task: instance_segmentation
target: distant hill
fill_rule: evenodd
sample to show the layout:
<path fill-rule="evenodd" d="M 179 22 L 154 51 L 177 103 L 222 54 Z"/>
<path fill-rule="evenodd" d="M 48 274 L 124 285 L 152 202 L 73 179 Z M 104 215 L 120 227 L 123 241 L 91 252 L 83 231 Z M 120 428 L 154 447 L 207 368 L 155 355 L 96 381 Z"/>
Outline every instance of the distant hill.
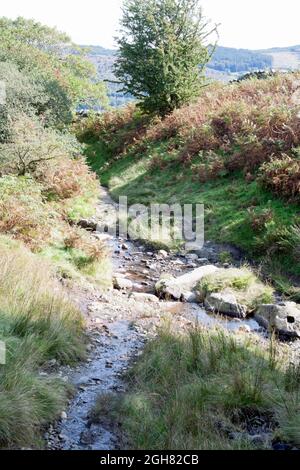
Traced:
<path fill-rule="evenodd" d="M 272 58 L 270 55 L 245 49 L 238 49 L 223 47 L 217 47 L 209 64 L 209 68 L 223 72 L 230 73 L 241 73 L 270 68 L 272 68 Z"/>
<path fill-rule="evenodd" d="M 259 51 L 267 56 L 271 57 L 272 61 L 272 68 L 276 70 L 295 70 L 300 69 L 300 44 L 295 46 L 287 47 L 277 47 L 265 50 Z"/>
<path fill-rule="evenodd" d="M 207 75 L 210 79 L 227 82 L 248 72 L 272 69 L 286 71 L 300 69 L 300 45 L 288 47 L 277 47 L 261 50 L 238 49 L 219 46 L 217 47 L 207 68 Z M 112 49 L 107 49 L 100 46 L 81 46 L 88 49 L 87 55 L 96 67 L 100 78 L 106 80 L 113 80 L 113 65 L 117 51 Z M 111 105 L 117 107 L 121 106 L 132 99 L 132 97 L 121 92 L 119 84 L 108 83 L 108 92 Z"/>

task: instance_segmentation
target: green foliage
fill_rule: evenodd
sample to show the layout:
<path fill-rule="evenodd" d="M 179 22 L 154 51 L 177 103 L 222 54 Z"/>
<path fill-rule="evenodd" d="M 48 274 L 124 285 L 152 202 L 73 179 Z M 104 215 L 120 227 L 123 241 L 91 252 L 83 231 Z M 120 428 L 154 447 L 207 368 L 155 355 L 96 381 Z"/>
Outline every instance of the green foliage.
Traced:
<path fill-rule="evenodd" d="M 35 246 L 48 239 L 51 222 L 51 210 L 44 204 L 42 196 L 42 186 L 35 182 L 33 179 L 24 177 L 20 178 L 13 176 L 3 176 L 0 180 L 0 233 L 9 234 L 24 241 L 30 245 Z"/>
<path fill-rule="evenodd" d="M 14 173 L 20 176 L 24 176 L 28 173 L 33 173 L 37 170 L 39 166 L 50 160 L 57 160 L 63 157 L 71 157 L 79 153 L 80 147 L 71 136 L 61 134 L 52 129 L 45 129 L 40 121 L 23 113 L 15 114 L 14 118 L 10 121 L 10 136 L 5 143 L 0 144 L 0 170 L 5 173 Z"/>
<path fill-rule="evenodd" d="M 248 434 L 256 434 L 255 418 L 264 422 L 270 431 L 270 441 L 274 435 L 278 435 L 294 444 L 299 443 L 299 434 L 296 427 L 299 404 L 299 382 L 296 371 L 289 368 L 285 372 L 278 345 L 272 353 L 255 338 L 244 337 L 240 334 L 237 339 L 221 330 L 216 332 L 194 327 L 190 332 L 176 333 L 171 325 L 160 331 L 158 337 L 148 343 L 143 354 L 130 373 L 131 390 L 114 406 L 113 415 L 119 421 L 121 415 L 123 426 L 129 435 L 131 447 L 136 449 L 165 450 L 176 449 L 189 450 L 193 449 L 210 450 L 269 448 L 270 443 L 256 445 Z M 98 413 L 103 414 L 104 401 L 98 403 Z"/>
<path fill-rule="evenodd" d="M 269 162 L 265 163 L 260 169 L 260 175 L 259 179 L 264 186 L 279 195 L 291 200 L 300 201 L 300 165 L 299 148 L 297 155 L 293 158 L 287 155 L 282 155 L 281 158 L 274 158 Z"/>
<path fill-rule="evenodd" d="M 45 106 L 47 99 L 45 92 L 41 86 L 23 72 L 20 72 L 15 64 L 8 62 L 0 62 L 0 81 L 5 83 L 5 103 L 0 105 L 0 143 L 8 139 L 10 135 L 10 129 L 11 119 L 15 116 L 21 113 L 25 113 L 28 115 L 34 115 L 38 110 Z"/>
<path fill-rule="evenodd" d="M 23 18 L 12 20 L 5 18 L 0 18 L 0 40 L 1 44 L 0 57 L 0 62 L 13 62 L 22 73 L 29 77 L 44 94 L 43 102 L 37 102 L 36 111 L 48 125 L 63 126 L 70 123 L 72 119 L 72 112 L 80 102 L 88 103 L 106 103 L 105 88 L 103 84 L 96 81 L 96 71 L 90 62 L 84 58 L 84 51 L 74 45 L 66 35 L 59 32 L 55 29 L 44 26 L 32 20 L 27 20 Z M 8 80 L 4 79 L 5 83 L 9 86 Z"/>
<path fill-rule="evenodd" d="M 213 275 L 209 275 L 204 277 L 197 286 L 200 296 L 203 300 L 210 293 L 226 291 L 228 293 L 233 293 L 239 303 L 247 306 L 248 308 L 253 309 L 259 304 L 264 303 L 272 303 L 274 300 L 274 291 L 270 286 L 263 284 L 253 272 L 248 267 L 244 267 L 239 269 L 235 268 L 225 269 L 220 269 Z"/>
<path fill-rule="evenodd" d="M 126 194 L 130 204 L 171 203 L 203 203 L 205 207 L 205 237 L 216 242 L 229 243 L 240 248 L 251 258 L 262 264 L 263 270 L 275 281 L 279 278 L 283 291 L 295 298 L 299 298 L 298 278 L 300 274 L 298 242 L 291 236 L 290 227 L 299 225 L 299 157 L 297 148 L 299 144 L 299 107 L 296 103 L 294 94 L 298 92 L 298 73 L 288 74 L 277 74 L 265 80 L 253 79 L 227 85 L 215 84 L 208 86 L 195 103 L 183 107 L 162 119 L 151 119 L 144 130 L 138 134 L 134 119 L 122 121 L 121 111 L 115 114 L 113 122 L 101 123 L 100 142 L 90 143 L 86 151 L 89 162 L 99 175 L 102 183 L 108 186 L 114 198 Z M 135 141 L 130 139 L 135 125 Z M 290 274 L 290 285 L 285 287 L 283 279 L 287 282 Z M 114 128 L 114 133 L 109 133 L 109 128 Z"/>
<path fill-rule="evenodd" d="M 121 34 L 118 41 L 119 53 L 115 68 L 115 74 L 124 85 L 124 90 L 138 99 L 143 110 L 150 113 L 156 113 L 163 116 L 187 102 L 198 94 L 201 86 L 201 75 L 205 65 L 209 59 L 209 54 L 204 42 L 208 35 L 207 27 L 198 0 L 149 0 L 127 0 L 124 5 Z"/>
<path fill-rule="evenodd" d="M 85 352 L 83 330 L 83 324 L 80 313 L 67 297 L 54 277 L 55 272 L 53 266 L 27 251 L 24 247 L 12 245 L 11 241 L 0 237 L 0 339 L 6 343 L 6 364 L 0 366 L 0 391 L 1 395 L 0 414 L 0 446 L 37 445 L 42 427 L 57 418 L 66 405 L 70 386 L 57 378 L 40 375 L 41 367 L 47 368 L 47 362 L 54 359 L 64 364 L 69 364 L 84 357 Z"/>
<path fill-rule="evenodd" d="M 75 222 L 81 215 L 93 212 L 98 189 L 95 178 L 89 170 L 81 153 L 82 148 L 76 138 L 67 132 L 67 126 L 71 121 L 73 112 L 81 97 L 85 102 L 102 98 L 103 86 L 93 82 L 94 72 L 90 63 L 85 61 L 79 50 L 74 57 L 75 48 L 65 35 L 32 21 L 20 18 L 14 21 L 0 18 L 0 80 L 5 84 L 6 98 L 0 110 L 0 340 L 5 342 L 8 362 L 0 367 L 0 447 L 28 446 L 37 447 L 42 445 L 41 431 L 65 409 L 71 386 L 51 374 L 49 361 L 56 364 L 72 364 L 85 357 L 83 321 L 80 311 L 71 303 L 56 276 L 75 279 L 80 282 L 96 281 L 104 288 L 108 287 L 111 277 L 104 244 L 89 235 L 83 230 L 72 237 L 68 216 Z M 46 262 L 46 257 L 51 258 L 54 263 Z"/>

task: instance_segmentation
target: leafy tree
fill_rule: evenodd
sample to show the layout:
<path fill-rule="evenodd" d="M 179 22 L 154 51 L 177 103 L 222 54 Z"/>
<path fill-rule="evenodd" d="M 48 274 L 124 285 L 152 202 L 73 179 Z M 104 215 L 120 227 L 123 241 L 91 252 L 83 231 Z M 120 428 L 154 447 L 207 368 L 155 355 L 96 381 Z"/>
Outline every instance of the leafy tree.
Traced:
<path fill-rule="evenodd" d="M 124 86 L 123 91 L 131 94 L 138 99 L 143 110 L 149 113 L 156 113 L 163 116 L 184 104 L 197 95 L 203 82 L 203 69 L 211 57 L 205 44 L 206 39 L 215 28 L 209 31 L 198 0 L 125 0 L 120 35 L 118 40 L 119 52 L 115 67 L 115 75 Z"/>
<path fill-rule="evenodd" d="M 39 85 L 24 73 L 19 71 L 17 66 L 15 64 L 8 62 L 0 62 L 0 81 L 5 84 L 5 102 L 0 104 L 0 142 L 3 142 L 9 138 L 11 123 L 12 120 L 15 115 L 21 112 L 31 115 L 36 114 L 38 109 L 42 109 L 49 100 L 42 86 Z"/>
<path fill-rule="evenodd" d="M 37 86 L 43 89 L 48 99 L 38 110 L 47 125 L 63 126 L 71 121 L 74 108 L 83 100 L 86 104 L 98 102 L 105 105 L 107 101 L 105 85 L 96 81 L 96 68 L 84 56 L 85 50 L 74 45 L 68 37 L 55 29 L 44 26 L 34 21 L 21 18 L 14 20 L 0 17 L 0 62 L 13 62 L 19 70 L 35 82 Z"/>

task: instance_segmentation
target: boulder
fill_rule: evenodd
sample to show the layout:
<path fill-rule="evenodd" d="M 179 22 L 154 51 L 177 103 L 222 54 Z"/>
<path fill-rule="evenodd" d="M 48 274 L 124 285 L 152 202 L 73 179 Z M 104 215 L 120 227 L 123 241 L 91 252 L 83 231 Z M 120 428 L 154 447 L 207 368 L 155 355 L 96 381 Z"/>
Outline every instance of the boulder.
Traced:
<path fill-rule="evenodd" d="M 168 256 L 168 252 L 164 250 L 159 250 L 158 255 L 164 258 L 167 258 Z"/>
<path fill-rule="evenodd" d="M 207 309 L 217 313 L 225 314 L 226 315 L 237 318 L 245 318 L 247 314 L 247 307 L 238 303 L 235 296 L 230 293 L 220 292 L 222 293 L 212 293 L 208 295 L 205 299 L 205 306 Z"/>
<path fill-rule="evenodd" d="M 265 328 L 271 330 L 275 330 L 278 334 L 288 338 L 300 338 L 300 306 L 293 302 L 282 302 L 278 304 L 264 304 L 259 306 L 255 313 L 255 318 L 258 323 Z"/>
<path fill-rule="evenodd" d="M 203 266 L 183 275 L 176 278 L 166 279 L 162 279 L 157 282 L 155 288 L 157 294 L 161 297 L 172 298 L 176 300 L 180 300 L 181 296 L 193 290 L 193 289 L 202 278 L 207 275 L 212 274 L 218 270 L 218 268 L 212 265 L 206 265 L 208 266 Z"/>
<path fill-rule="evenodd" d="M 133 284 L 132 281 L 123 277 L 115 276 L 113 279 L 113 285 L 115 289 L 122 290 L 130 290 L 133 288 Z"/>
<path fill-rule="evenodd" d="M 197 296 L 194 292 L 190 291 L 186 291 L 188 292 L 185 292 L 181 295 L 180 299 L 182 302 L 193 303 L 197 303 Z"/>
<path fill-rule="evenodd" d="M 155 295 L 147 293 L 142 293 L 134 292 L 130 295 L 130 299 L 131 298 L 138 302 L 149 302 L 153 303 L 155 302 L 159 302 L 159 299 Z"/>

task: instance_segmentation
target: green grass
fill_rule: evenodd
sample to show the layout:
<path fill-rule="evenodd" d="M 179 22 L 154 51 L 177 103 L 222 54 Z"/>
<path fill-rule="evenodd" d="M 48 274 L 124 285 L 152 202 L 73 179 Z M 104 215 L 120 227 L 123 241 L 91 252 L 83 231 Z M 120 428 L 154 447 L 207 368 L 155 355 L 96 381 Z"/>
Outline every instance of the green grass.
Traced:
<path fill-rule="evenodd" d="M 95 194 L 87 194 L 83 196 L 78 196 L 74 197 L 68 201 L 66 201 L 67 208 L 66 209 L 67 215 L 69 220 L 76 222 L 83 218 L 88 218 L 94 215 L 95 211 L 95 204 L 97 197 Z"/>
<path fill-rule="evenodd" d="M 299 206 L 283 201 L 261 187 L 256 181 L 247 182 L 239 171 L 205 183 L 200 182 L 193 168 L 185 167 L 176 160 L 176 152 L 167 150 L 168 142 L 149 144 L 146 152 L 140 154 L 132 151 L 114 158 L 108 149 L 101 143 L 90 142 L 86 148 L 86 155 L 93 169 L 97 170 L 101 183 L 109 188 L 110 192 L 114 199 L 127 195 L 129 204 L 172 203 L 203 203 L 205 207 L 205 240 L 232 244 L 242 249 L 250 257 L 268 267 L 268 272 L 277 277 L 289 275 L 294 276 L 300 276 L 300 263 L 295 260 L 291 249 L 285 248 L 281 241 L 290 236 L 289 227 L 299 222 Z M 266 213 L 267 210 L 273 215 L 260 227 L 255 227 L 252 223 L 252 213 L 256 218 Z M 163 168 L 152 168 L 151 164 L 155 156 L 161 160 Z"/>
<path fill-rule="evenodd" d="M 207 295 L 212 293 L 225 291 L 228 293 L 232 293 L 240 304 L 245 305 L 248 309 L 253 310 L 260 304 L 274 303 L 274 290 L 269 286 L 262 283 L 254 273 L 247 266 L 239 269 L 235 268 L 227 269 L 220 269 L 212 275 L 205 276 L 198 284 L 197 289 L 200 299 L 204 300 Z"/>
<path fill-rule="evenodd" d="M 39 256 L 31 253 L 19 242 L 15 242 L 6 237 L 0 238 L 0 340 L 5 342 L 7 352 L 6 363 L 0 366 L 0 391 L 1 395 L 0 412 L 0 446 L 7 447 L 24 445 L 41 446 L 40 433 L 43 426 L 56 418 L 64 408 L 70 392 L 70 386 L 61 380 L 50 376 L 39 375 L 40 368 L 46 366 L 48 360 L 55 359 L 62 364 L 72 364 L 85 357 L 85 344 L 83 319 L 78 309 L 71 301 L 56 280 L 54 267 Z"/>
<path fill-rule="evenodd" d="M 273 348 L 268 350 L 253 338 L 239 337 L 239 341 L 230 334 L 220 331 L 193 328 L 188 332 L 177 334 L 170 325 L 161 330 L 157 338 L 148 343 L 143 354 L 129 374 L 130 392 L 126 393 L 121 400 L 99 398 L 93 413 L 94 420 L 108 413 L 114 419 L 122 422 L 124 431 L 129 438 L 130 448 L 153 450 L 199 450 L 246 449 L 265 448 L 264 443 L 257 446 L 246 436 L 256 418 L 261 418 L 270 424 L 270 440 L 278 438 L 299 446 L 299 424 L 300 398 L 299 368 L 290 367 L 286 369 L 282 368 L 281 354 Z M 232 433 L 238 433 L 238 439 L 231 439 Z M 256 434 L 260 432 L 253 429 L 252 433 Z"/>
<path fill-rule="evenodd" d="M 55 267 L 58 276 L 75 281 L 80 284 L 88 281 L 95 284 L 102 289 L 106 289 L 111 287 L 112 277 L 112 268 L 110 260 L 106 252 L 101 259 L 94 259 L 81 249 L 73 248 L 67 248 L 62 241 L 58 241 L 55 243 L 47 246 L 40 252 L 41 256 L 51 261 Z"/>

